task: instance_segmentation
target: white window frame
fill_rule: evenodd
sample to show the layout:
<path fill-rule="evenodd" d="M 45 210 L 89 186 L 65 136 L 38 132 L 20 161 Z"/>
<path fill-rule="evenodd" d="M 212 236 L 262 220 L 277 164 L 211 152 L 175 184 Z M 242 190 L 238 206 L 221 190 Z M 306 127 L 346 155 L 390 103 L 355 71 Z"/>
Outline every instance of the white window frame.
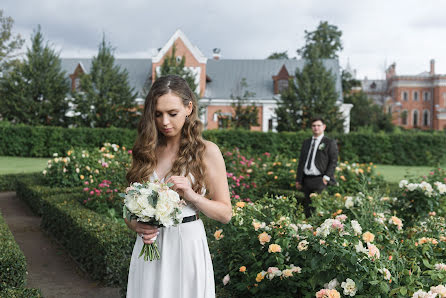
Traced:
<path fill-rule="evenodd" d="M 423 94 L 423 100 L 425 101 L 429 101 L 430 99 L 430 92 L 428 91 L 424 91 Z"/>
<path fill-rule="evenodd" d="M 425 126 L 430 126 L 430 111 L 426 109 L 424 111 L 423 109 L 422 121 L 422 125 Z M 425 122 L 425 115 L 427 115 L 427 125 Z"/>
<path fill-rule="evenodd" d="M 414 109 L 412 112 L 412 125 L 413 127 L 417 127 L 421 126 L 419 124 L 419 113 L 418 109 Z M 416 113 L 416 118 L 415 116 Z"/>
<path fill-rule="evenodd" d="M 402 91 L 402 100 L 404 101 L 408 101 L 409 99 L 409 93 L 406 91 Z"/>
<path fill-rule="evenodd" d="M 402 125 L 408 125 L 409 121 L 409 113 L 407 109 L 403 109 L 405 110 L 402 110 L 401 115 L 401 121 Z M 405 114 L 406 115 L 406 119 L 405 120 L 402 116 Z"/>
<path fill-rule="evenodd" d="M 419 91 L 413 91 L 413 99 L 414 101 L 418 101 L 419 99 Z"/>

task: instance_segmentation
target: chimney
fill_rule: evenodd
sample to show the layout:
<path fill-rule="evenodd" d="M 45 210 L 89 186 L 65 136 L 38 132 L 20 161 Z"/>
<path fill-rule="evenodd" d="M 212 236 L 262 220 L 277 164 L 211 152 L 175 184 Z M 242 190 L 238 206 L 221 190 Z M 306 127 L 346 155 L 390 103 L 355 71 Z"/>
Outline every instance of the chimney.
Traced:
<path fill-rule="evenodd" d="M 432 59 L 430 61 L 430 75 L 435 75 L 435 61 L 436 60 Z"/>
<path fill-rule="evenodd" d="M 220 51 L 221 52 L 220 48 L 214 48 L 213 51 L 213 59 L 215 60 L 219 60 L 221 57 Z"/>

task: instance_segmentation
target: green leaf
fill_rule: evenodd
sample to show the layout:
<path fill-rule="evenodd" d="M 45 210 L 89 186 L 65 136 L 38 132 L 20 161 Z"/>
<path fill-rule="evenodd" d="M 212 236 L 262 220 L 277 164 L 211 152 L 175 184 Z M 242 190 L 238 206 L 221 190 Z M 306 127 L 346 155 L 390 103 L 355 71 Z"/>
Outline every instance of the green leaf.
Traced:
<path fill-rule="evenodd" d="M 407 288 L 405 287 L 401 287 L 399 291 L 401 293 L 399 294 L 406 295 L 407 293 Z"/>

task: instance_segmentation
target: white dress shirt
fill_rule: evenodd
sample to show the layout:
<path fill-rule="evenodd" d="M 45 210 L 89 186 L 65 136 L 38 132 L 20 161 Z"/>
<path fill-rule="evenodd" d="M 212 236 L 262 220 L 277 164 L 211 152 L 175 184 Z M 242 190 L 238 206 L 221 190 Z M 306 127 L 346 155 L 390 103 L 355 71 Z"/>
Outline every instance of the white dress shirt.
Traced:
<path fill-rule="evenodd" d="M 321 141 L 324 136 L 324 133 L 316 138 L 313 137 L 310 144 L 310 149 L 308 153 L 306 162 L 304 168 L 304 174 L 307 175 L 317 176 L 322 174 L 321 173 L 316 167 L 314 163 L 317 151 Z M 315 142 L 314 151 L 313 150 L 312 160 L 310 161 L 309 160 L 310 153 L 312 142 Z M 310 168 L 308 171 L 307 166 L 308 162 L 310 162 L 310 167 Z"/>

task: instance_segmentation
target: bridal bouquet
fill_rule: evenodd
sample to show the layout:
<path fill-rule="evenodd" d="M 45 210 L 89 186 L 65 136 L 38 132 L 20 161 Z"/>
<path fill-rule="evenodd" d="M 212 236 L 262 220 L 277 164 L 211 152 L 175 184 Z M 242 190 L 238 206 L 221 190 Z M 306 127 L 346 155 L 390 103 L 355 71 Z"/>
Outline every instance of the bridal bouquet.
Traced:
<path fill-rule="evenodd" d="M 130 220 L 137 219 L 137 221 L 146 223 L 152 225 L 168 227 L 182 222 L 182 217 L 181 212 L 184 201 L 180 199 L 178 193 L 170 189 L 171 184 L 156 182 L 146 182 L 144 183 L 134 183 L 129 186 L 124 193 L 120 193 L 120 196 L 124 198 L 123 217 Z M 144 244 L 139 257 L 144 256 L 145 261 L 149 260 L 160 259 L 160 254 L 156 242 L 150 244 Z M 156 241 L 156 236 L 151 240 Z"/>

